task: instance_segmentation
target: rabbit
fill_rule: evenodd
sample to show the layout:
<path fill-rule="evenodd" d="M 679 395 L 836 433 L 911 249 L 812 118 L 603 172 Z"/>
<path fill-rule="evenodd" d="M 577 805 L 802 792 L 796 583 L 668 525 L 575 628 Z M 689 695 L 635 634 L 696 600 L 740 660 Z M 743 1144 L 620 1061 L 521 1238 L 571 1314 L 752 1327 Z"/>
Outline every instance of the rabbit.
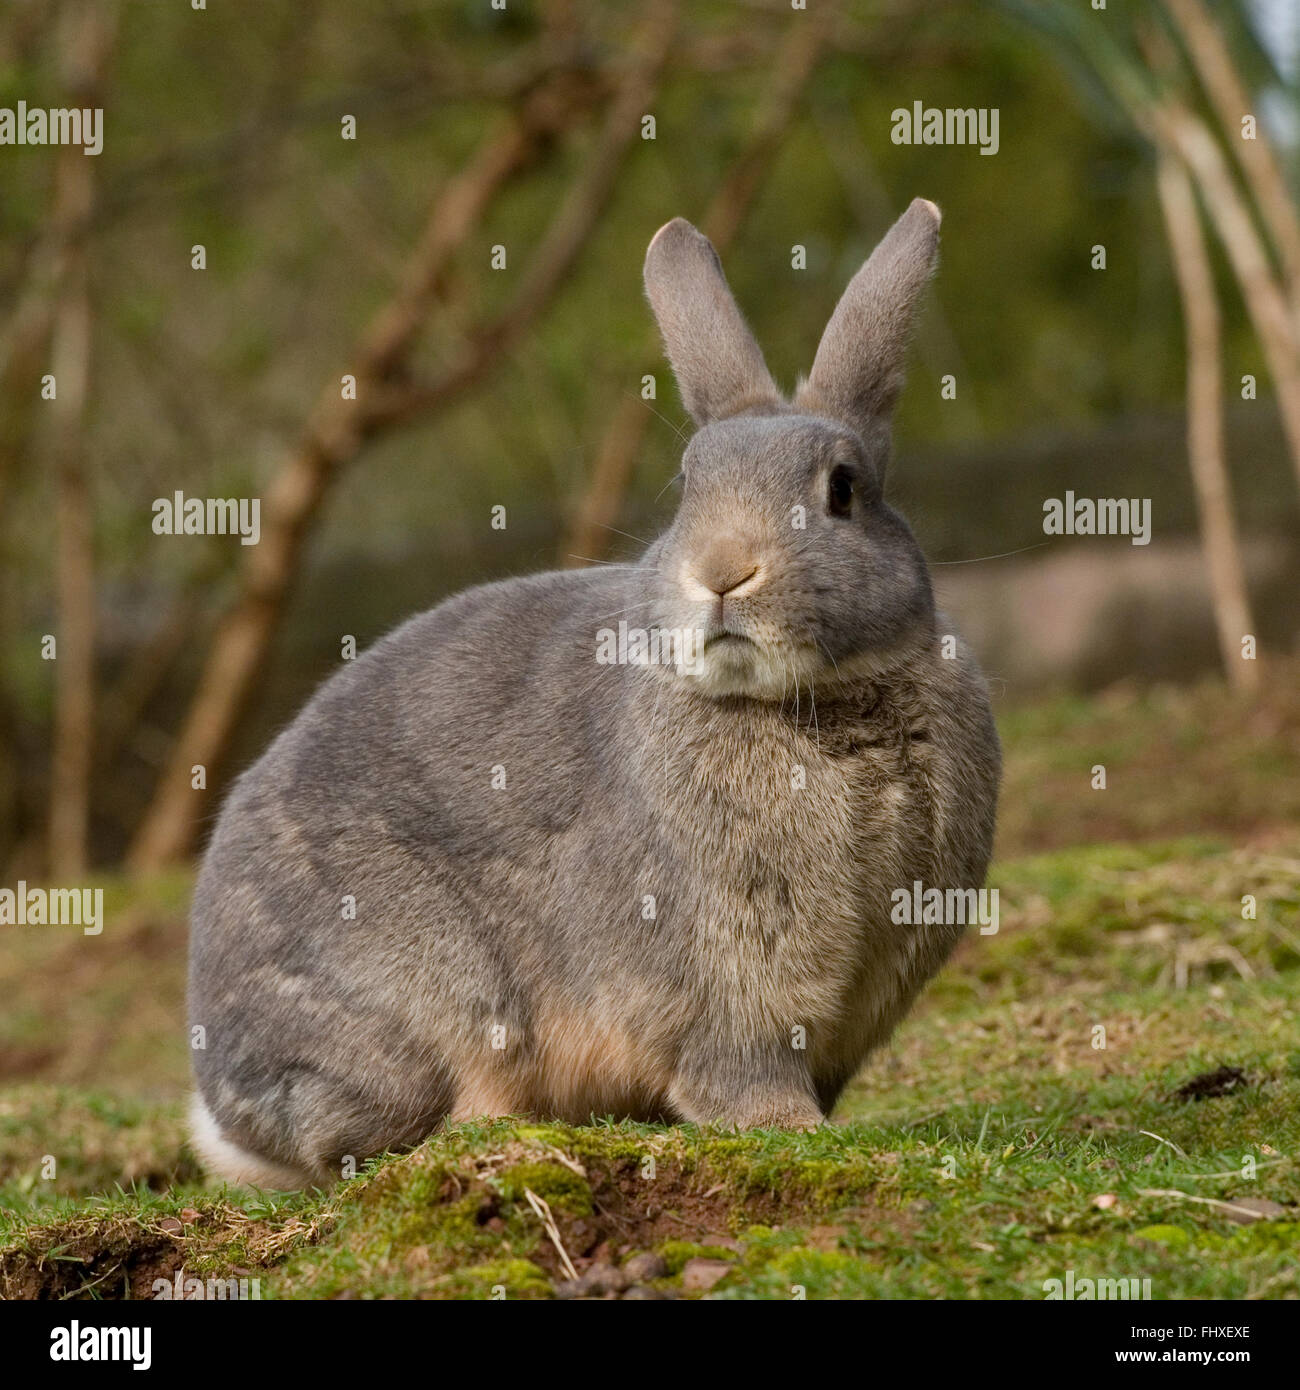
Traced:
<path fill-rule="evenodd" d="M 791 401 L 782 397 L 730 292 L 713 245 L 684 219 L 667 223 L 648 245 L 644 282 L 684 403 L 697 428 L 684 453 L 677 515 L 637 562 L 513 578 L 472 589 L 407 622 L 331 677 L 231 790 L 206 852 L 193 901 L 189 996 L 196 1079 L 194 1145 L 211 1172 L 232 1182 L 284 1189 L 335 1180 L 368 1156 L 417 1144 L 446 1123 L 523 1114 L 581 1123 L 603 1116 L 726 1127 L 808 1129 L 825 1122 L 845 1085 L 890 1034 L 963 933 L 961 923 L 900 923 L 896 902 L 916 884 L 968 891 L 983 884 L 994 830 L 1001 754 L 982 674 L 935 611 L 926 563 L 909 527 L 881 496 L 909 327 L 937 259 L 939 209 L 917 198 L 850 282 Z M 635 629 L 673 641 L 618 640 L 609 634 Z"/>

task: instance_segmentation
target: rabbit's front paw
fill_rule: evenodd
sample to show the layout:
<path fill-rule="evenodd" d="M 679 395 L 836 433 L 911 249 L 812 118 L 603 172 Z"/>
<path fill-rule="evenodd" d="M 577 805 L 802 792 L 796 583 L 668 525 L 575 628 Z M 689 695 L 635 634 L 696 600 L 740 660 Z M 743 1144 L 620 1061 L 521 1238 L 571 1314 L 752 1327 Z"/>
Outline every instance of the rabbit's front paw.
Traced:
<path fill-rule="evenodd" d="M 721 1105 L 713 1115 L 688 1115 L 688 1119 L 718 1128 L 737 1131 L 760 1129 L 775 1129 L 807 1132 L 819 1128 L 826 1120 L 815 1103 L 802 1097 L 770 1096 L 751 1096 L 729 1105 Z"/>
<path fill-rule="evenodd" d="M 738 1130 L 761 1129 L 775 1129 L 808 1132 L 818 1129 L 825 1121 L 821 1111 L 815 1106 L 802 1100 L 788 1101 L 780 1098 L 765 1102 L 761 1101 L 741 1107 L 734 1118 L 728 1117 L 725 1124 Z"/>
<path fill-rule="evenodd" d="M 693 1065 L 677 1074 L 668 1092 L 669 1103 L 680 1119 L 688 1122 L 734 1130 L 773 1129 L 804 1131 L 818 1128 L 825 1120 L 811 1083 L 794 1056 L 776 1043 L 764 1049 L 701 1049 L 690 1054 Z"/>

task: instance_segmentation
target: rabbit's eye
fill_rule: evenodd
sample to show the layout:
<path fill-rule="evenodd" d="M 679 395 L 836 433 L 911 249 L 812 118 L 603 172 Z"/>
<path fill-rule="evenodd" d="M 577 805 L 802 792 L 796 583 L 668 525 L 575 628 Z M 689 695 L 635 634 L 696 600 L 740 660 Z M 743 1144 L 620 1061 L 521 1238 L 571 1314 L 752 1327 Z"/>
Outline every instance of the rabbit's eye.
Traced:
<path fill-rule="evenodd" d="M 838 517 L 850 517 L 853 493 L 853 477 L 847 468 L 841 466 L 833 469 L 829 477 L 827 507 L 830 515 Z"/>

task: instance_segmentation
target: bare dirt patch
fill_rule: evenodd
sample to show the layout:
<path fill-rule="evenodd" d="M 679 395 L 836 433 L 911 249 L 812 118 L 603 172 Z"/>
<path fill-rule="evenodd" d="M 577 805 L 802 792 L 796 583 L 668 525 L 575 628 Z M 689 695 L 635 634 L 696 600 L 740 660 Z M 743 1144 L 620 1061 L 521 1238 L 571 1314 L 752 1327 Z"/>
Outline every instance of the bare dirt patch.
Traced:
<path fill-rule="evenodd" d="M 222 1206 L 206 1211 L 186 1210 L 181 1217 L 164 1217 L 147 1223 L 128 1216 L 102 1218 L 84 1217 L 33 1229 L 26 1242 L 0 1251 L 0 1299 L 53 1300 L 90 1299 L 152 1299 L 156 1280 L 173 1281 L 178 1272 L 193 1275 L 200 1266 L 203 1278 L 238 1278 L 270 1268 L 296 1245 L 319 1238 L 320 1227 L 295 1219 L 279 1225 L 253 1219 L 234 1208 Z"/>
<path fill-rule="evenodd" d="M 1200 1100 L 1225 1096 L 1248 1085 L 1250 1080 L 1241 1069 L 1224 1065 L 1213 1071 L 1198 1074 L 1178 1088 L 1174 1093 L 1177 1098 L 1186 1101 Z"/>

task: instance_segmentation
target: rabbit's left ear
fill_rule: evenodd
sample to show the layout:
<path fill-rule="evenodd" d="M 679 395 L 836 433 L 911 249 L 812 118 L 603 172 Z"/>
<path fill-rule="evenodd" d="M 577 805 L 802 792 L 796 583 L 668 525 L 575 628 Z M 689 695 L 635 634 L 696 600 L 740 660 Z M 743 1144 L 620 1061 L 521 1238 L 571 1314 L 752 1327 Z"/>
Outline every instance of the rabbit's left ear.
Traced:
<path fill-rule="evenodd" d="M 825 330 L 810 375 L 795 395 L 796 408 L 837 418 L 868 437 L 890 413 L 903 383 L 903 363 L 918 301 L 937 263 L 939 210 L 932 202 L 917 198 L 895 223 L 845 290 Z"/>
<path fill-rule="evenodd" d="M 769 373 L 762 354 L 729 289 L 717 253 L 708 239 L 684 219 L 676 218 L 657 231 L 647 251 L 644 270 L 646 292 L 662 334 L 685 406 L 699 427 L 747 410 L 771 411 L 779 407 L 780 395 Z"/>

